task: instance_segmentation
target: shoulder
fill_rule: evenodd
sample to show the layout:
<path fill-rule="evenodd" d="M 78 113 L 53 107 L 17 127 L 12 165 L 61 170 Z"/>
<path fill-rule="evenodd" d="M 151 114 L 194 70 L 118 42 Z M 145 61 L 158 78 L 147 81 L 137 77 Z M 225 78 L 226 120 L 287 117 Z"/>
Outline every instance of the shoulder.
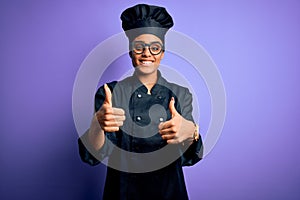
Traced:
<path fill-rule="evenodd" d="M 104 89 L 104 85 L 103 85 L 99 87 L 96 92 L 96 96 L 99 95 L 104 95 L 105 94 Z M 119 81 L 114 81 L 106 83 L 111 91 L 113 90 L 115 86 L 118 82 Z"/>
<path fill-rule="evenodd" d="M 95 94 L 94 101 L 94 105 L 95 103 L 94 107 L 95 111 L 98 111 L 103 103 L 105 98 L 104 84 L 103 86 L 102 84 L 102 86 L 98 88 Z M 106 83 L 110 89 L 112 92 L 114 88 L 117 83 L 117 81 L 111 81 L 113 82 Z"/>
<path fill-rule="evenodd" d="M 108 82 L 106 83 L 110 90 L 113 92 L 117 85 L 118 89 L 119 87 L 124 88 L 125 86 L 125 88 L 131 83 L 132 79 L 131 77 L 128 77 L 124 79 L 119 81 L 114 81 Z M 106 98 L 105 97 L 104 85 L 103 85 L 99 87 L 96 92 L 95 95 L 96 100 L 98 100 L 102 98 Z"/>
<path fill-rule="evenodd" d="M 162 78 L 163 80 L 162 82 L 165 87 L 166 87 L 174 93 L 177 97 L 181 97 L 181 98 L 189 96 L 191 96 L 191 93 L 187 87 L 179 85 L 175 83 L 167 81 L 166 79 Z"/>
<path fill-rule="evenodd" d="M 125 86 L 125 87 L 133 83 L 134 79 L 132 76 L 128 76 L 130 77 L 127 77 L 123 79 L 118 81 L 114 81 L 107 83 L 106 83 L 109 87 L 112 91 L 115 87 L 116 86 Z"/>

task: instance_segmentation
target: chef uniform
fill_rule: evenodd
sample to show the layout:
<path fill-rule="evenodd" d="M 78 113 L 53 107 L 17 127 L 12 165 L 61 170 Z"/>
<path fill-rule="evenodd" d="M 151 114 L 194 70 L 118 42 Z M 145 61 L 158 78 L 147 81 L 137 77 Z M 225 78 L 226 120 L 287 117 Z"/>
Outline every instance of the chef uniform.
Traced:
<path fill-rule="evenodd" d="M 192 112 L 192 96 L 187 88 L 171 83 L 164 79 L 158 70 L 157 82 L 150 91 L 142 84 L 135 73 L 131 76 L 120 81 L 115 81 L 107 84 L 112 92 L 112 99 L 113 107 L 121 108 L 125 111 L 126 119 L 118 132 L 105 132 L 105 140 L 104 144 L 100 150 L 96 152 L 90 152 L 79 138 L 78 142 L 80 155 L 83 161 L 91 165 L 98 165 L 103 159 L 108 158 L 107 172 L 103 198 L 111 200 L 117 199 L 132 200 L 162 199 L 177 200 L 183 200 L 188 199 L 182 167 L 193 165 L 201 159 L 203 151 L 201 138 L 195 141 L 189 146 L 183 143 L 177 144 L 167 144 L 158 132 L 158 127 L 159 123 L 167 121 L 171 119 L 171 114 L 169 108 L 169 102 L 173 96 L 175 100 L 175 107 L 178 113 L 187 120 L 193 121 Z M 123 23 L 123 29 L 126 31 L 132 28 L 138 28 L 151 26 L 159 24 L 160 29 L 170 28 L 173 24 L 172 18 L 163 7 L 151 6 L 143 4 L 139 4 L 124 11 L 121 16 Z M 97 91 L 95 97 L 95 112 L 100 109 L 105 99 L 105 93 L 103 85 Z M 157 34 L 164 40 L 165 31 L 153 32 L 154 29 L 148 29 L 146 33 Z M 141 32 L 127 33 L 130 42 L 133 40 L 136 34 L 141 34 Z"/>

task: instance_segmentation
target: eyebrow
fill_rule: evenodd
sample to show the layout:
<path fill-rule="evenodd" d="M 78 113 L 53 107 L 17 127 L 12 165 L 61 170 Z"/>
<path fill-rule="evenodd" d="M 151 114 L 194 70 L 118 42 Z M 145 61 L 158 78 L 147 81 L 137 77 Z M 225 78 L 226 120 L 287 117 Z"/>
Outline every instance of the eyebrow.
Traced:
<path fill-rule="evenodd" d="M 132 42 L 141 42 L 147 44 L 158 43 L 162 45 L 163 44 L 159 41 L 153 41 L 149 43 L 144 42 L 146 41 L 137 40 Z"/>

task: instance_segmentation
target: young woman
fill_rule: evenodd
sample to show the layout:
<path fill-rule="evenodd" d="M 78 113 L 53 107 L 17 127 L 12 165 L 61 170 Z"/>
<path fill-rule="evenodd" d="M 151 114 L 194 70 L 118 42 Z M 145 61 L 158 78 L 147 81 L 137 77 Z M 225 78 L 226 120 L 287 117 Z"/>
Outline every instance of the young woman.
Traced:
<path fill-rule="evenodd" d="M 123 80 L 111 82 L 99 88 L 95 96 L 95 114 L 90 128 L 79 140 L 79 147 L 82 160 L 92 165 L 96 165 L 108 156 L 108 163 L 106 180 L 103 199 L 168 199 L 172 200 L 177 199 L 183 200 L 188 198 L 183 175 L 182 166 L 193 165 L 201 159 L 202 143 L 198 130 L 198 126 L 194 123 L 192 115 L 192 96 L 187 88 L 169 82 L 163 78 L 158 68 L 164 56 L 164 38 L 167 30 L 173 26 L 173 20 L 165 8 L 151 5 L 139 4 L 125 10 L 121 16 L 122 26 L 129 40 L 130 57 L 135 70 L 133 75 Z"/>

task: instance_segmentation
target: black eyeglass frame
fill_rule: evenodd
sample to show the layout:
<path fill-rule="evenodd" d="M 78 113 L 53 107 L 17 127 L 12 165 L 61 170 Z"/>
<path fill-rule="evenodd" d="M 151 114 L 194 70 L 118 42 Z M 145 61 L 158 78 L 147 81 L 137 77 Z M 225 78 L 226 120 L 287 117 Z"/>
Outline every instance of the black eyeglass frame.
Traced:
<path fill-rule="evenodd" d="M 157 55 L 161 53 L 163 50 L 164 52 L 164 45 L 160 43 L 162 42 L 156 41 L 152 42 L 149 44 L 146 43 L 142 41 L 133 41 L 131 47 L 131 51 L 132 51 L 136 54 L 142 54 L 145 50 L 146 47 L 148 47 L 149 52 L 153 55 Z M 153 53 L 151 49 L 151 46 L 154 44 L 158 44 L 161 48 L 159 52 L 157 53 Z M 142 47 L 143 47 L 141 52 L 137 52 L 134 47 L 135 47 L 135 46 L 137 43 L 142 45 Z"/>

